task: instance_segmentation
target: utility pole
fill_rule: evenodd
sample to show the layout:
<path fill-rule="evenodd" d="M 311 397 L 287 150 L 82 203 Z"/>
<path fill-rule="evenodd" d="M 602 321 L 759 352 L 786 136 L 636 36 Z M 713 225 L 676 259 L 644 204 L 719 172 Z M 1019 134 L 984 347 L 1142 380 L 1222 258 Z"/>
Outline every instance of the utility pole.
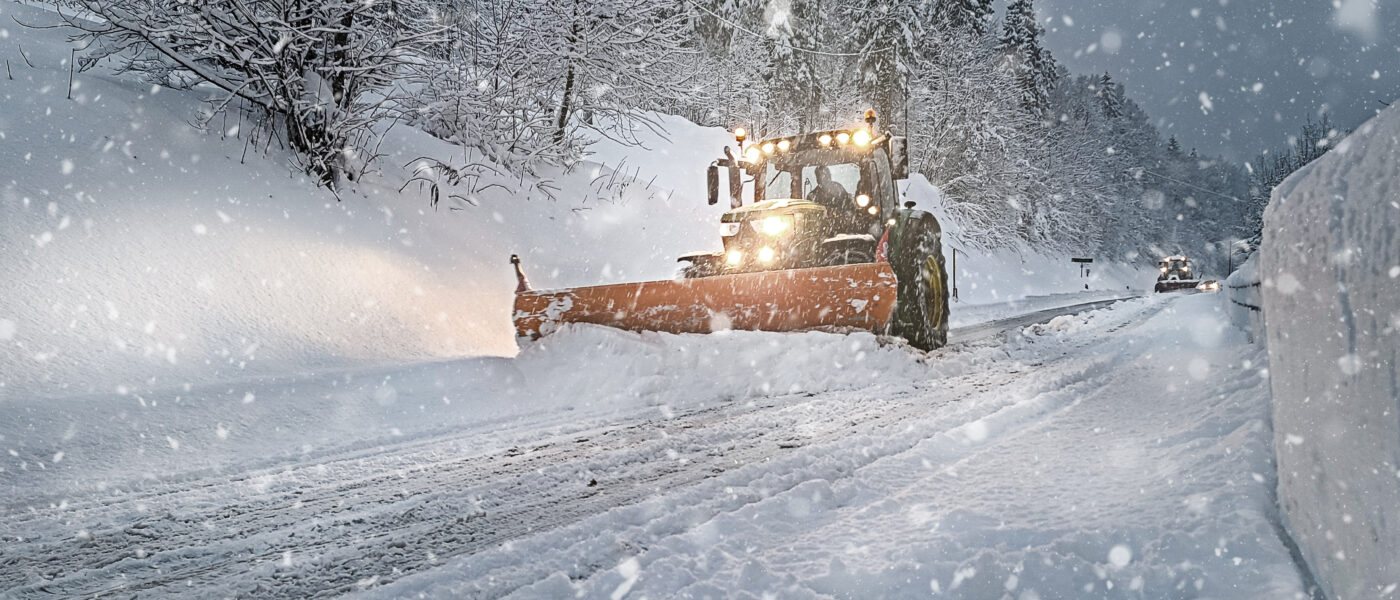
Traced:
<path fill-rule="evenodd" d="M 72 94 L 74 74 L 76 50 L 76 48 L 70 48 L 70 71 L 68 81 L 67 99 L 72 100 Z"/>

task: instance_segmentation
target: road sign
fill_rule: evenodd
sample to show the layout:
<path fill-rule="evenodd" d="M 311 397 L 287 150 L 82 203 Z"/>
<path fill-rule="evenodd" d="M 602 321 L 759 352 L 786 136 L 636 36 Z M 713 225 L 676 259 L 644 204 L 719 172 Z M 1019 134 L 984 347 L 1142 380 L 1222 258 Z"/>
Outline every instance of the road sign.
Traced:
<path fill-rule="evenodd" d="M 1071 261 L 1075 263 L 1090 263 L 1094 262 L 1092 258 L 1071 258 Z"/>

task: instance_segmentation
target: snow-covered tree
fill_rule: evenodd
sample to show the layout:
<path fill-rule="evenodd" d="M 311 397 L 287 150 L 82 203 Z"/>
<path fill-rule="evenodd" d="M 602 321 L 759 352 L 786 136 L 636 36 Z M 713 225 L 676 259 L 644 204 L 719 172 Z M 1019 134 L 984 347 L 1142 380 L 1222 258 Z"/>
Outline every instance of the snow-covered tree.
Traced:
<path fill-rule="evenodd" d="M 788 125 L 779 127 L 792 132 L 808 130 L 816 120 L 822 101 L 822 85 L 815 56 L 810 49 L 818 47 L 817 34 L 818 29 L 816 3 L 809 0 L 791 0 L 786 7 L 770 7 L 769 25 L 766 32 L 767 39 L 764 45 L 768 52 L 768 62 L 764 71 L 768 94 L 766 103 L 778 122 L 791 121 Z"/>
<path fill-rule="evenodd" d="M 692 36 L 692 16 L 670 5 L 641 0 L 466 0 L 450 2 L 438 0 L 437 12 L 453 25 L 449 42 L 442 46 L 406 104 L 412 106 L 415 123 L 437 136 L 478 149 L 493 162 L 524 173 L 543 163 L 563 163 L 576 159 L 588 141 L 602 135 L 631 142 L 635 127 L 656 127 L 648 110 L 681 111 L 680 99 L 709 92 L 701 83 L 696 54 L 681 48 Z"/>
<path fill-rule="evenodd" d="M 975 39 L 987 33 L 994 15 L 994 8 L 991 0 L 932 0 L 933 5 L 931 19 L 934 28 L 948 32 L 964 32 L 969 34 Z"/>
<path fill-rule="evenodd" d="M 919 2 L 915 0 L 882 0 L 878 3 L 852 2 L 843 7 L 844 21 L 851 24 L 849 39 L 854 42 L 856 55 L 855 67 L 859 77 L 857 85 L 865 102 L 877 111 L 886 124 L 901 123 L 909 87 L 909 78 L 915 67 L 920 41 L 923 37 Z"/>
<path fill-rule="evenodd" d="M 1003 67 L 1013 73 L 1022 96 L 1022 102 L 1029 109 L 1037 111 L 1046 109 L 1048 94 L 1055 84 L 1057 72 L 1055 60 L 1049 51 L 1042 46 L 1040 39 L 1044 31 L 1037 21 L 1031 0 L 1013 0 L 1008 7 L 998 45 L 1003 57 Z"/>
<path fill-rule="evenodd" d="M 1106 71 L 1097 82 L 1096 96 L 1099 101 L 1099 105 L 1105 117 L 1110 120 L 1120 119 L 1123 113 L 1124 96 L 1122 86 L 1112 81 L 1110 76 Z"/>
<path fill-rule="evenodd" d="M 355 177 L 368 159 L 374 125 L 396 113 L 394 83 L 403 73 L 420 65 L 415 49 L 432 43 L 443 31 L 431 20 L 429 8 L 422 0 L 397 0 L 393 3 L 374 3 L 345 0 L 212 0 L 196 3 L 144 0 L 64 0 L 69 11 L 98 16 L 66 19 L 90 45 L 82 64 L 87 68 L 102 60 L 115 60 L 122 69 L 144 73 L 161 85 L 181 87 L 206 84 L 221 91 L 208 117 L 234 105 L 262 112 L 264 124 L 298 151 L 305 169 L 333 190 L 342 176 Z"/>

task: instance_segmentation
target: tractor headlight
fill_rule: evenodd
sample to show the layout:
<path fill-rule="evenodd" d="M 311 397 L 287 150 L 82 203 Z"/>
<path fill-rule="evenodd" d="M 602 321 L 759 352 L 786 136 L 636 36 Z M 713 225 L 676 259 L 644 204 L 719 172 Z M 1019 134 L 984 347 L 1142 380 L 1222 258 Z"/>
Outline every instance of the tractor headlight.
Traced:
<path fill-rule="evenodd" d="M 745 158 L 751 163 L 757 163 L 761 157 L 761 152 L 759 147 L 755 146 L 750 146 L 744 153 Z"/>
<path fill-rule="evenodd" d="M 728 265 L 733 266 L 739 265 L 742 261 L 743 256 L 741 252 L 737 250 L 732 250 L 727 253 L 726 258 Z"/>
<path fill-rule="evenodd" d="M 851 137 L 849 133 L 845 132 L 837 133 L 836 140 L 838 144 L 845 144 L 849 142 Z"/>
<path fill-rule="evenodd" d="M 873 215 L 877 215 L 879 211 L 878 212 L 878 207 L 874 206 L 870 206 L 867 210 L 869 214 Z"/>
<path fill-rule="evenodd" d="M 818 139 L 819 143 L 823 146 L 829 146 L 832 141 L 832 136 L 828 134 L 823 134 Z"/>
<path fill-rule="evenodd" d="M 870 197 L 866 194 L 860 194 L 855 197 L 855 202 L 859 208 L 864 208 L 870 205 Z"/>
<path fill-rule="evenodd" d="M 791 142 L 788 140 L 780 140 L 777 144 L 777 149 L 781 152 L 785 152 L 789 150 L 791 146 Z"/>
<path fill-rule="evenodd" d="M 863 147 L 867 145 L 871 142 L 871 134 L 865 130 L 857 130 L 852 136 L 852 141 L 858 146 Z"/>
<path fill-rule="evenodd" d="M 774 143 L 770 142 L 762 144 L 762 151 L 766 154 L 772 154 L 776 148 Z"/>
<path fill-rule="evenodd" d="M 758 251 L 758 261 L 766 263 L 771 262 L 775 256 L 774 250 L 770 247 L 765 246 Z"/>
<path fill-rule="evenodd" d="M 720 226 L 720 233 L 722 237 L 728 237 L 736 235 L 739 233 L 741 227 L 741 223 L 734 222 L 736 223 L 722 223 Z"/>
<path fill-rule="evenodd" d="M 757 220 L 752 222 L 755 229 L 764 234 L 771 236 L 778 236 L 785 232 L 793 225 L 790 217 L 771 216 L 761 220 Z"/>
<path fill-rule="evenodd" d="M 1159 269 L 1161 273 L 1166 273 L 1168 270 L 1168 268 L 1164 266 Z"/>

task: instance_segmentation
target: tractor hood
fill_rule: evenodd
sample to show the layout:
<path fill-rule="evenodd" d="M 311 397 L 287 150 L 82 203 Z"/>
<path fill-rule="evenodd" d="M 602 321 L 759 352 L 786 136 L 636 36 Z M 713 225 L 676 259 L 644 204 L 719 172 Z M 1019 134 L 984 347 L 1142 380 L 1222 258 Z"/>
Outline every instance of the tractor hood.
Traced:
<path fill-rule="evenodd" d="M 721 221 L 723 223 L 740 222 L 777 215 L 814 214 L 824 213 L 826 209 L 821 204 L 799 199 L 770 199 L 733 209 L 723 214 Z"/>

